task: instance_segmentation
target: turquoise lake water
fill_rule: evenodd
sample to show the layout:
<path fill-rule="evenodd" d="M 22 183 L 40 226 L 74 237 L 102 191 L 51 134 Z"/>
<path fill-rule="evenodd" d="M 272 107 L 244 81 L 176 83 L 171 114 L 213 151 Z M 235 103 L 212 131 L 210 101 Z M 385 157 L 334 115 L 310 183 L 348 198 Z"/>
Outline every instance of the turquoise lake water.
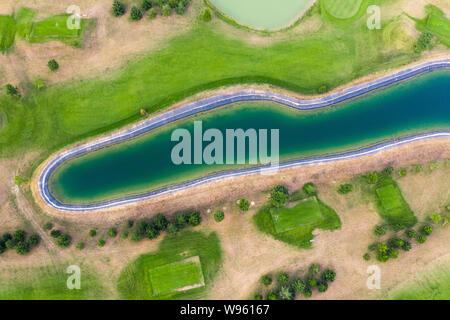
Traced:
<path fill-rule="evenodd" d="M 303 12 L 310 0 L 279 0 L 275 1 L 271 0 L 210 0 L 218 9 L 239 23 L 245 25 L 258 29 L 262 29 L 273 30 L 285 27 L 294 22 L 297 17 Z"/>
<path fill-rule="evenodd" d="M 297 159 L 358 149 L 381 141 L 437 130 L 450 130 L 450 73 L 447 69 L 426 74 L 346 103 L 314 111 L 300 111 L 273 103 L 259 102 L 243 103 L 225 107 L 179 121 L 129 141 L 96 151 L 68 161 L 58 168 L 50 178 L 50 190 L 57 200 L 67 204 L 88 204 L 122 197 L 126 195 L 138 194 L 201 177 L 217 171 L 237 169 L 237 165 L 174 165 L 171 160 L 171 150 L 177 143 L 171 141 L 171 133 L 176 128 L 187 128 L 193 136 L 193 124 L 195 120 L 202 120 L 204 131 L 210 128 L 217 128 L 224 133 L 226 129 L 279 129 L 280 139 L 280 154 L 281 160 Z"/>

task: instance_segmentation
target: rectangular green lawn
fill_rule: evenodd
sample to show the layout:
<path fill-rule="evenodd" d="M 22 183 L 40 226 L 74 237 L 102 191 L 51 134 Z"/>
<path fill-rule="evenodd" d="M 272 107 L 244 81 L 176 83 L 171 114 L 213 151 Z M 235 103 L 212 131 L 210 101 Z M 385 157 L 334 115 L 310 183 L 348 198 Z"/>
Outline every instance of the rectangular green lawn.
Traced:
<path fill-rule="evenodd" d="M 153 296 L 168 294 L 177 291 L 182 291 L 197 287 L 204 286 L 204 279 L 199 257 L 194 257 L 150 269 L 149 272 Z"/>
<path fill-rule="evenodd" d="M 84 27 L 85 21 L 83 18 L 81 21 L 81 25 L 80 29 L 69 29 L 67 26 L 67 21 L 70 16 L 71 15 L 65 14 L 61 15 L 56 15 L 40 21 L 34 23 L 33 28 L 31 34 L 31 39 L 42 38 L 74 38 L 79 37 L 82 33 Z"/>
<path fill-rule="evenodd" d="M 415 223 L 416 219 L 413 213 L 408 204 L 404 199 L 398 186 L 392 183 L 376 188 L 376 194 L 380 204 L 383 215 L 390 223 L 397 223 L 404 224 L 408 226 Z"/>
<path fill-rule="evenodd" d="M 0 15 L 0 52 L 4 53 L 8 49 L 13 45 L 15 37 L 16 31 L 16 23 L 13 17 L 12 16 Z"/>
<path fill-rule="evenodd" d="M 323 217 L 317 200 L 315 197 L 311 197 L 302 201 L 293 207 L 291 208 L 287 208 L 271 209 L 271 214 L 275 229 L 277 233 L 281 233 L 286 231 L 291 230 L 303 225 L 307 225 L 315 223 L 323 219 Z"/>

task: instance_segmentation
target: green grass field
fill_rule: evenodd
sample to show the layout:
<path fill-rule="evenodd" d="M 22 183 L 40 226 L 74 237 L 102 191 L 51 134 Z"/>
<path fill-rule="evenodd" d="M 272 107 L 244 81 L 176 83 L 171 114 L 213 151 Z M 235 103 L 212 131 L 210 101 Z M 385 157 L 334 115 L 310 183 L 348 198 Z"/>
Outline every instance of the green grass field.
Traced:
<path fill-rule="evenodd" d="M 32 30 L 33 24 L 34 18 L 35 20 L 36 13 L 35 11 L 28 8 L 22 7 L 21 7 L 17 13 L 16 12 L 15 18 L 17 26 L 17 35 L 18 35 L 22 38 L 28 40 Z"/>
<path fill-rule="evenodd" d="M 274 208 L 270 209 L 270 211 L 275 229 L 277 233 L 280 233 L 294 229 L 298 227 L 311 224 L 316 223 L 323 219 L 322 215 L 317 199 L 313 197 L 301 201 L 292 208 Z"/>
<path fill-rule="evenodd" d="M 258 229 L 264 233 L 269 234 L 276 239 L 301 248 L 311 248 L 314 237 L 312 233 L 316 228 L 324 230 L 335 230 L 341 228 L 341 221 L 335 210 L 334 210 L 319 200 L 313 201 L 310 198 L 306 199 L 305 195 L 300 192 L 296 192 L 293 201 L 306 200 L 302 206 L 297 205 L 290 209 L 280 210 L 284 214 L 301 213 L 306 215 L 302 217 L 287 217 L 282 219 L 282 223 L 278 230 L 272 216 L 273 209 L 268 205 L 264 206 L 253 216 L 253 220 Z M 285 231 L 281 231 L 283 227 L 288 229 Z M 295 227 L 293 226 L 297 223 L 301 223 Z"/>
<path fill-rule="evenodd" d="M 179 234 L 166 236 L 161 243 L 157 252 L 142 255 L 122 270 L 118 282 L 118 288 L 121 299 L 198 299 L 204 297 L 222 263 L 222 255 L 219 238 L 216 233 L 212 233 L 207 236 L 200 232 L 193 232 L 187 231 Z M 200 267 L 196 261 L 186 264 L 186 259 L 198 256 Z M 203 272 L 204 286 L 195 287 L 195 284 L 200 284 L 202 279 L 201 272 Z M 194 288 L 188 290 L 176 291 L 192 284 Z"/>
<path fill-rule="evenodd" d="M 415 54 L 385 52 L 381 31 L 367 29 L 364 19 L 336 24 L 324 20 L 321 29 L 304 37 L 298 37 L 264 46 L 254 46 L 227 36 L 211 28 L 210 24 L 199 22 L 188 32 L 174 38 L 157 51 L 137 60 L 129 62 L 121 69 L 109 74 L 106 79 L 101 77 L 56 85 L 40 91 L 32 90 L 19 101 L 0 95 L 0 107 L 7 115 L 8 125 L 0 134 L 0 156 L 11 156 L 26 151 L 40 149 L 41 159 L 63 146 L 81 139 L 105 132 L 140 119 L 139 110 L 144 108 L 153 113 L 195 93 L 225 85 L 244 83 L 268 83 L 294 91 L 309 94 L 316 93 L 320 87 L 325 86 L 329 89 L 375 71 L 404 64 L 416 59 Z M 314 11 L 311 16 L 319 18 L 320 13 Z"/>
<path fill-rule="evenodd" d="M 450 300 L 450 272 L 449 274 L 450 263 L 447 261 L 439 265 L 428 267 L 424 270 L 413 280 L 398 288 L 393 289 L 387 296 L 388 299 L 397 300 Z"/>
<path fill-rule="evenodd" d="M 36 267 L 24 269 L 17 268 L 11 269 L 3 269 L 0 280 L 0 300 L 76 300 L 99 299 L 108 299 L 111 295 L 99 279 L 97 274 L 90 268 L 74 262 L 75 265 L 79 265 L 81 270 L 81 286 L 80 290 L 71 290 L 67 288 L 67 280 L 70 275 L 65 272 L 68 265 L 51 265 L 43 267 Z"/>
<path fill-rule="evenodd" d="M 357 14 L 364 0 L 322 0 L 323 5 L 327 12 L 332 16 L 339 19 L 346 19 L 351 18 Z"/>
<path fill-rule="evenodd" d="M 404 199 L 398 186 L 393 180 L 389 178 L 385 178 L 383 182 L 377 187 L 375 191 L 377 199 L 380 215 L 390 224 L 401 224 L 407 227 L 413 226 L 418 221 L 408 204 Z"/>
<path fill-rule="evenodd" d="M 193 287 L 200 287 L 204 285 L 204 281 L 200 261 L 198 257 L 194 257 L 157 267 L 156 267 L 149 270 L 150 279 L 153 296 L 168 294 L 178 291 L 188 290 Z"/>
<path fill-rule="evenodd" d="M 439 41 L 448 47 L 450 47 L 450 20 L 446 18 L 444 12 L 439 8 L 432 5 L 425 6 L 427 15 L 423 20 L 417 19 L 410 17 L 416 22 L 416 26 L 419 31 L 426 32 L 430 32 L 439 39 Z"/>
<path fill-rule="evenodd" d="M 13 17 L 12 16 L 0 15 L 0 51 L 1 53 L 5 53 L 13 44 L 15 39 L 16 29 L 16 23 Z"/>

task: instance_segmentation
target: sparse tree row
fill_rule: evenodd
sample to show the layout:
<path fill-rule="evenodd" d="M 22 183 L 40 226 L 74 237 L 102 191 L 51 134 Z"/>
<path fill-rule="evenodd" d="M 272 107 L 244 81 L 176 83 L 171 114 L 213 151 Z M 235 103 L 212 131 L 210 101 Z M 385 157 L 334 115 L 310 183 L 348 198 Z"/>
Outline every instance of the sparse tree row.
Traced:
<path fill-rule="evenodd" d="M 334 281 L 336 277 L 336 272 L 331 269 L 326 269 L 321 272 L 321 268 L 319 264 L 314 263 L 309 266 L 308 270 L 304 276 L 290 276 L 287 272 L 282 272 L 277 275 L 275 281 L 273 281 L 274 276 L 270 274 L 264 275 L 261 279 L 261 283 L 264 287 L 258 290 L 260 291 L 254 295 L 254 300 L 260 300 L 264 299 L 271 300 L 292 300 L 300 296 L 307 298 L 311 297 L 315 289 L 321 293 L 327 291 L 330 283 Z"/>
<path fill-rule="evenodd" d="M 134 5 L 130 7 L 130 20 L 135 21 L 141 20 L 146 13 L 149 19 L 154 19 L 159 14 L 164 17 L 171 16 L 174 11 L 178 14 L 181 15 L 185 13 L 189 5 L 191 0 L 142 0 L 139 6 Z M 111 11 L 113 16 L 118 17 L 122 16 L 126 13 L 127 9 L 125 5 L 118 0 L 114 0 L 113 2 Z"/>

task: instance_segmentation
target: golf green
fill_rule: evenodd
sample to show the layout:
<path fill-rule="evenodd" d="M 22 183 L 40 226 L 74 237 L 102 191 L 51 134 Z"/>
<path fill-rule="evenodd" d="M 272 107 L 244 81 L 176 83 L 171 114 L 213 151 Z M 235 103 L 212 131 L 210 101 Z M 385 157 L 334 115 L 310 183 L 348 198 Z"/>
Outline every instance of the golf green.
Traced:
<path fill-rule="evenodd" d="M 236 169 L 245 165 L 209 164 L 173 164 L 171 157 L 172 148 L 179 143 L 171 141 L 171 134 L 175 128 L 186 128 L 193 136 L 194 120 L 202 120 L 203 132 L 210 128 L 216 128 L 223 133 L 228 129 L 279 129 L 279 151 L 281 161 L 331 154 L 362 148 L 380 141 L 393 139 L 418 133 L 439 130 L 448 130 L 450 126 L 450 110 L 448 100 L 448 88 L 450 84 L 450 72 L 442 69 L 384 89 L 347 103 L 314 111 L 301 111 L 266 102 L 250 102 L 226 107 L 175 122 L 128 141 L 95 151 L 67 161 L 57 168 L 50 178 L 49 183 L 50 191 L 57 200 L 67 204 L 88 204 L 138 194 L 187 181 L 220 171 Z"/>

